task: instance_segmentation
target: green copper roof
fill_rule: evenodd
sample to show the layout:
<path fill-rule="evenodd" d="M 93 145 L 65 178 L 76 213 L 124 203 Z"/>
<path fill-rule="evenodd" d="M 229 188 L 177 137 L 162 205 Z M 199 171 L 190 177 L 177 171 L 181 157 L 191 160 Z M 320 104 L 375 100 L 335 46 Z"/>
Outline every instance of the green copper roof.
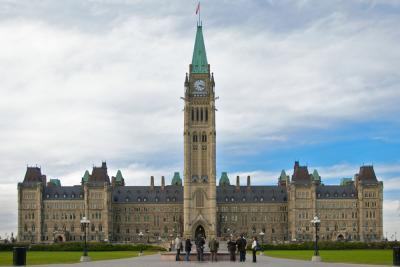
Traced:
<path fill-rule="evenodd" d="M 193 52 L 192 63 L 192 73 L 208 73 L 208 63 L 207 59 L 206 52 L 202 30 L 202 26 L 197 26 L 197 29 L 195 43 Z"/>
<path fill-rule="evenodd" d="M 123 180 L 124 179 L 120 170 L 118 170 L 115 178 L 117 182 L 119 182 Z"/>
<path fill-rule="evenodd" d="M 353 182 L 352 178 L 342 178 L 340 184 L 340 185 L 344 186 L 349 184 Z"/>
<path fill-rule="evenodd" d="M 287 177 L 285 170 L 282 170 L 280 175 L 279 180 L 287 180 L 288 179 L 288 175 Z"/>
<path fill-rule="evenodd" d="M 222 185 L 230 185 L 230 181 L 228 175 L 227 177 L 227 172 L 222 172 L 221 174 L 221 178 L 220 178 L 219 183 L 220 187 Z"/>
<path fill-rule="evenodd" d="M 59 187 L 61 187 L 61 183 L 59 179 L 50 179 L 50 183 L 51 183 L 56 186 Z"/>
<path fill-rule="evenodd" d="M 313 180 L 315 180 L 320 181 L 321 179 L 321 178 L 317 170 L 315 168 L 312 175 Z"/>
<path fill-rule="evenodd" d="M 175 172 L 172 180 L 171 185 L 182 185 L 182 180 L 181 180 L 179 172 Z"/>
<path fill-rule="evenodd" d="M 88 170 L 86 170 L 83 177 L 82 178 L 83 183 L 84 182 L 88 182 L 89 178 L 90 175 Z"/>

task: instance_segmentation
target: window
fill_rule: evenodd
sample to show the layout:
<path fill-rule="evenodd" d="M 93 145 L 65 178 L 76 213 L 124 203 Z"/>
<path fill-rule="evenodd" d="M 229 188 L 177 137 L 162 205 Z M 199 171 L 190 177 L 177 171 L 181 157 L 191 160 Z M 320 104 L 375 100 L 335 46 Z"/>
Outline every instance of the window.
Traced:
<path fill-rule="evenodd" d="M 202 136 L 202 142 L 207 142 L 207 137 L 205 133 L 203 133 Z"/>
<path fill-rule="evenodd" d="M 196 108 L 196 121 L 199 121 L 199 108 Z"/>
<path fill-rule="evenodd" d="M 193 142 L 197 142 L 198 141 L 198 137 L 197 137 L 196 133 L 194 133 L 193 138 Z"/>
<path fill-rule="evenodd" d="M 195 119 L 194 110 L 192 107 L 191 112 L 191 116 L 193 122 Z"/>
<path fill-rule="evenodd" d="M 205 121 L 208 121 L 208 110 L 209 109 L 205 108 Z"/>
<path fill-rule="evenodd" d="M 199 191 L 196 192 L 196 207 L 203 207 L 204 205 L 204 196 L 203 192 L 199 190 Z"/>
<path fill-rule="evenodd" d="M 91 226 L 91 231 L 94 232 L 95 230 L 95 225 L 93 223 Z"/>

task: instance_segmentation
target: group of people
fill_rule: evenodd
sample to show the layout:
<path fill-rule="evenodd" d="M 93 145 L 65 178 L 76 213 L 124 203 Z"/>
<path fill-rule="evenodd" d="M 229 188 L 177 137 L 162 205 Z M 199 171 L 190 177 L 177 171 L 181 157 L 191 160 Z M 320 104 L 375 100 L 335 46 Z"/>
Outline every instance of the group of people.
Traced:
<path fill-rule="evenodd" d="M 229 239 L 227 244 L 229 253 L 230 253 L 230 261 L 236 261 L 236 249 L 239 253 L 239 261 L 241 262 L 245 262 L 246 260 L 246 254 L 247 242 L 243 235 L 239 235 L 241 236 L 236 240 L 232 237 Z M 253 237 L 252 243 L 251 245 L 253 260 L 254 264 L 256 261 L 256 254 L 260 249 L 259 243 L 258 242 L 257 237 Z"/>
<path fill-rule="evenodd" d="M 227 243 L 228 250 L 230 254 L 230 261 L 236 261 L 236 251 L 240 252 L 239 253 L 239 258 L 240 262 L 246 262 L 246 255 L 247 241 L 242 234 L 237 240 L 231 237 Z M 183 248 L 185 251 L 185 260 L 190 262 L 190 256 L 192 249 L 192 243 L 189 237 L 185 242 L 185 246 L 183 246 L 183 241 L 178 235 L 175 240 L 176 257 L 176 261 L 180 261 L 180 257 L 183 252 Z M 197 254 L 197 261 L 204 261 L 204 250 L 206 243 L 204 236 L 200 235 L 195 239 L 195 243 Z M 208 246 L 210 251 L 211 257 L 211 262 L 217 261 L 217 255 L 219 247 L 219 242 L 215 237 L 209 241 Z M 259 245 L 257 239 L 257 237 L 253 237 L 251 246 L 253 258 L 253 262 L 256 262 L 256 254 L 259 249 Z"/>

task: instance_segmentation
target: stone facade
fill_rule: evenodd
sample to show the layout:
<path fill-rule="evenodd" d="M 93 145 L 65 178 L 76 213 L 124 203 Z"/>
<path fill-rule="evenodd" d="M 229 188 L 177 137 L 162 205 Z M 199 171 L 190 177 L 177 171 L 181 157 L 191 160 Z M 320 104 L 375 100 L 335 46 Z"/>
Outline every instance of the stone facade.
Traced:
<path fill-rule="evenodd" d="M 265 233 L 261 238 L 264 243 L 312 240 L 315 234 L 310 220 L 317 214 L 321 219 L 320 236 L 321 240 L 351 240 L 374 241 L 383 239 L 382 219 L 383 183 L 378 181 L 372 166 L 362 166 L 354 178 L 344 178 L 340 185 L 324 185 L 317 171 L 310 174 L 307 167 L 295 162 L 291 178 L 283 170 L 277 180 L 277 185 L 269 186 L 251 185 L 251 179 L 247 176 L 247 185 L 240 185 L 240 177 L 236 177 L 236 184 L 231 185 L 227 173 L 223 172 L 217 186 L 216 170 L 215 80 L 206 56 L 202 28 L 198 25 L 193 56 L 184 84 L 184 161 L 183 184 L 178 171 L 174 175 L 170 185 L 165 185 L 165 178 L 161 177 L 160 185 L 156 186 L 151 176 L 149 186 L 127 186 L 120 171 L 110 179 L 105 161 L 100 167 L 94 167 L 91 173 L 85 172 L 78 186 L 62 186 L 60 181 L 56 179 L 48 180 L 39 167 L 28 167 L 23 182 L 18 184 L 18 239 L 23 242 L 46 243 L 84 240 L 80 221 L 85 215 L 89 220 L 88 241 L 125 242 L 163 242 L 171 239 L 178 234 L 192 238 L 198 234 L 203 234 L 208 238 L 216 236 L 225 238 L 243 233 L 248 237 Z"/>

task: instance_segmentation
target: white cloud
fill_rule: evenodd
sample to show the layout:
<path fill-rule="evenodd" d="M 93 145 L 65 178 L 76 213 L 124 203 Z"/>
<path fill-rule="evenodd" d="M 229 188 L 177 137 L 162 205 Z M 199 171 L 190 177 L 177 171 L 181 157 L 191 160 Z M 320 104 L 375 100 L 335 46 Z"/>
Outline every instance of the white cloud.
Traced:
<path fill-rule="evenodd" d="M 113 175 L 119 167 L 130 184 L 147 184 L 150 176 L 172 175 L 173 171 L 182 169 L 182 104 L 179 98 L 183 93 L 183 82 L 193 47 L 194 29 L 188 30 L 188 21 L 194 21 L 186 12 L 192 8 L 192 3 L 175 2 L 171 3 L 124 1 L 92 1 L 67 7 L 52 1 L 38 2 L 8 1 L 0 4 L 0 111 L 0 184 L 8 187 L 23 179 L 26 164 L 40 164 L 49 178 L 62 178 L 63 184 L 78 184 L 85 169 L 90 169 L 91 165 L 106 159 Z M 397 48 L 400 40 L 396 27 L 397 17 L 393 15 L 385 16 L 376 11 L 374 17 L 352 16 L 357 11 L 348 6 L 331 10 L 337 3 L 317 8 L 318 12 L 308 12 L 311 5 L 308 1 L 297 2 L 296 9 L 292 11 L 290 2 L 270 1 L 271 8 L 267 10 L 254 1 L 243 7 L 237 4 L 209 4 L 210 19 L 205 23 L 204 30 L 209 62 L 215 74 L 217 94 L 222 98 L 218 101 L 217 126 L 219 147 L 241 156 L 258 150 L 261 145 L 291 145 L 319 141 L 302 133 L 335 128 L 342 124 L 372 120 L 398 121 L 399 108 L 400 52 Z M 358 167 L 344 163 L 328 167 L 317 167 L 323 179 L 351 176 L 358 171 Z M 389 184 L 389 188 L 398 188 L 399 164 L 376 165 L 376 173 Z M 256 170 L 248 173 L 238 172 L 243 177 L 251 174 L 253 184 L 275 184 L 279 172 Z M 229 23 L 232 16 L 229 12 L 244 12 L 236 18 L 237 24 Z M 366 1 L 358 4 L 370 7 L 381 3 Z M 5 211 L 15 215 L 15 207 L 7 206 Z M 294 12 L 295 16 L 281 16 L 278 12 Z M 15 185 L 9 194 L 10 200 L 16 193 Z M 279 11 L 279 5 L 289 5 Z M 230 175 L 232 182 L 237 173 Z M 396 2 L 386 1 L 394 6 Z"/>

